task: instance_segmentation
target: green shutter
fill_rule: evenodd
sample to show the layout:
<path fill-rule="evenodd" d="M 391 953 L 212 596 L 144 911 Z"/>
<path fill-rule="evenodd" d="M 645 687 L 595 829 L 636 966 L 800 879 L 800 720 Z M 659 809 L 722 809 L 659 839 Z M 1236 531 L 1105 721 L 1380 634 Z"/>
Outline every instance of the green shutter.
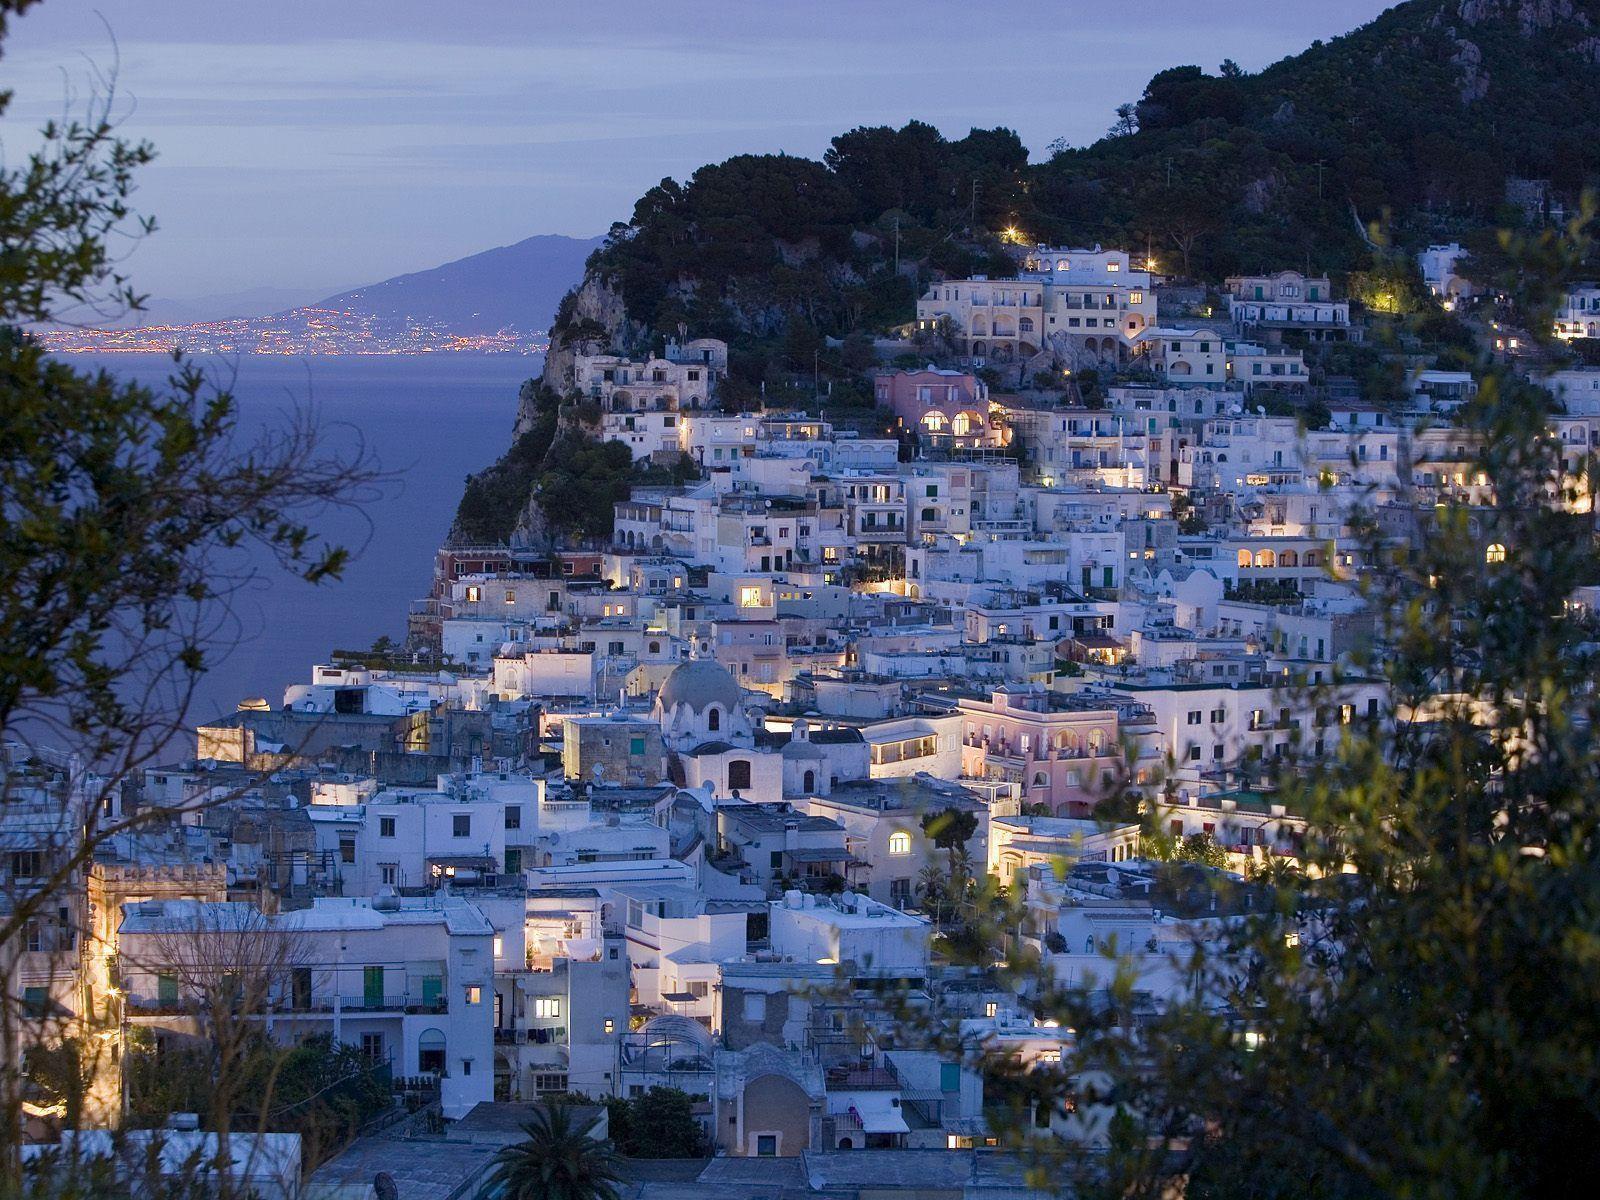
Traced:
<path fill-rule="evenodd" d="M 436 976 L 423 977 L 422 984 L 422 1002 L 426 1006 L 439 1004 L 442 993 L 442 977 Z"/>
<path fill-rule="evenodd" d="M 956 1092 L 960 1090 L 960 1063 L 940 1063 L 940 1092 Z"/>
<path fill-rule="evenodd" d="M 178 983 L 176 975 L 166 974 L 157 975 L 158 1001 L 163 1007 L 178 1004 Z"/>
<path fill-rule="evenodd" d="M 384 968 L 380 966 L 365 966 L 363 970 L 363 1001 L 365 1006 L 371 1008 L 382 1007 L 384 1000 Z"/>
<path fill-rule="evenodd" d="M 516 874 L 521 872 L 521 849 L 509 847 L 505 849 L 505 873 L 510 874 Z"/>

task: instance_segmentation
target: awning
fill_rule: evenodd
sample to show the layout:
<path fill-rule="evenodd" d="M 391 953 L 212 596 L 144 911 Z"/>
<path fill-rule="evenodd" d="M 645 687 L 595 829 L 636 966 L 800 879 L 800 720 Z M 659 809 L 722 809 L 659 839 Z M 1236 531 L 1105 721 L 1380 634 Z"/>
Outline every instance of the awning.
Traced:
<path fill-rule="evenodd" d="M 662 999 L 667 1002 L 672 1003 L 686 1003 L 693 1002 L 704 997 L 698 997 L 692 993 L 686 992 L 671 992 L 662 994 Z"/>
<path fill-rule="evenodd" d="M 899 1108 L 900 1096 L 893 1092 L 859 1092 L 850 1094 L 848 1110 L 860 1120 L 863 1131 L 870 1133 L 909 1133 L 909 1128 Z"/>

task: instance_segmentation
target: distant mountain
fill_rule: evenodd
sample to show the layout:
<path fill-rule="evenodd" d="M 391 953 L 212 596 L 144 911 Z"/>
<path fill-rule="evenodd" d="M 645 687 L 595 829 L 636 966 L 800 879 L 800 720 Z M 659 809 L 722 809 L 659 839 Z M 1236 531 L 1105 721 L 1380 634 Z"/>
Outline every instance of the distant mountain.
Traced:
<path fill-rule="evenodd" d="M 410 320 L 445 327 L 462 334 L 485 334 L 508 328 L 525 331 L 547 329 L 553 322 L 560 299 L 583 275 L 588 255 L 601 245 L 602 238 L 578 239 L 556 235 L 539 235 L 426 270 L 396 277 L 327 298 L 314 307 L 337 309 L 387 321 Z"/>

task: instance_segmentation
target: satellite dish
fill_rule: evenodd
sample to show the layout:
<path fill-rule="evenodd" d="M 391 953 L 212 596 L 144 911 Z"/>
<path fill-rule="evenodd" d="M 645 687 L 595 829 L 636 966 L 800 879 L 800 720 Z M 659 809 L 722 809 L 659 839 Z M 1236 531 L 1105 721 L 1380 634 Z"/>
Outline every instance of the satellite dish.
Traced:
<path fill-rule="evenodd" d="M 375 1200 L 399 1200 L 398 1188 L 392 1175 L 385 1171 L 380 1171 L 375 1176 L 373 1182 L 373 1189 Z"/>

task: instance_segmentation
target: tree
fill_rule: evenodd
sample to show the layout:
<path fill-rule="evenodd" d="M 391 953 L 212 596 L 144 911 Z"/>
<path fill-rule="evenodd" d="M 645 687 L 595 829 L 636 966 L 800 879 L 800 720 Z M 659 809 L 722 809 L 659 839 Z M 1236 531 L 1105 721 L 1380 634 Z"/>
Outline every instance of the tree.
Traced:
<path fill-rule="evenodd" d="M 546 458 L 547 466 L 537 477 L 534 493 L 546 518 L 557 529 L 571 536 L 599 540 L 609 539 L 613 528 L 615 504 L 631 495 L 634 472 L 632 452 L 624 442 L 599 440 L 575 435 L 563 438 L 552 446 Z"/>
<path fill-rule="evenodd" d="M 1178 861 L 1195 863 L 1200 865 L 1219 868 L 1224 867 L 1227 861 L 1226 852 L 1209 833 L 1195 833 L 1185 836 L 1176 848 L 1175 857 Z"/>
<path fill-rule="evenodd" d="M 1116 107 L 1116 119 L 1107 132 L 1107 137 L 1123 137 L 1130 136 L 1138 131 L 1137 107 L 1133 102 L 1124 102 Z M 1063 146 L 1062 152 L 1067 148 Z"/>
<path fill-rule="evenodd" d="M 227 1156 L 235 1117 L 243 1111 L 269 1112 L 277 1101 L 277 1082 L 286 1054 L 266 1045 L 261 1025 L 280 989 L 304 966 L 304 946 L 286 927 L 247 904 L 198 906 L 193 919 L 154 936 L 148 955 L 153 961 L 137 965 L 171 976 L 194 1027 L 204 1069 L 195 1083 L 204 1101 L 208 1129 L 217 1135 L 219 1156 Z"/>
<path fill-rule="evenodd" d="M 871 370 L 878 363 L 872 337 L 863 331 L 852 331 L 843 341 L 840 353 L 840 361 L 850 371 L 861 373 Z"/>
<path fill-rule="evenodd" d="M 13 831 L 29 823 L 28 848 L 43 868 L 24 883 L 11 880 L 0 898 L 0 964 L 9 985 L 0 989 L 0 1194 L 13 1195 L 23 1186 L 17 1143 L 29 1050 L 60 1045 L 62 1016 L 30 1012 L 15 965 L 34 932 L 50 931 L 53 952 L 74 960 L 83 873 L 99 847 L 162 816 L 154 807 L 115 817 L 122 788 L 189 734 L 189 702 L 212 657 L 237 633 L 230 601 L 266 569 L 282 569 L 317 584 L 338 578 L 349 552 L 316 533 L 316 523 L 331 507 L 359 501 L 382 478 L 362 451 L 330 452 L 313 413 L 302 410 L 252 436 L 244 432 L 230 391 L 179 356 L 164 387 L 140 386 L 48 356 L 27 330 L 38 324 L 107 318 L 140 308 L 141 299 L 120 267 L 128 239 L 150 234 L 155 224 L 131 212 L 135 176 L 154 151 L 117 137 L 114 93 L 108 87 L 86 102 L 83 118 L 47 124 L 36 149 L 0 167 L 0 466 L 0 804 L 0 822 Z M 31 0 L 0 0 L 0 40 L 13 17 L 31 6 Z M 57 805 L 53 813 L 39 809 L 42 782 Z"/>
<path fill-rule="evenodd" d="M 937 922 L 943 922 L 951 909 L 951 887 L 954 880 L 933 863 L 929 863 L 919 871 L 916 889 L 922 908 Z"/>
<path fill-rule="evenodd" d="M 636 1158 L 695 1158 L 705 1156 L 708 1151 L 704 1130 L 693 1113 L 694 1097 L 678 1088 L 655 1086 L 638 1096 L 629 1098 L 609 1097 L 605 1100 L 610 1116 L 612 1142 L 623 1155 Z"/>
<path fill-rule="evenodd" d="M 557 1102 L 541 1106 L 523 1127 L 526 1140 L 500 1149 L 493 1160 L 494 1168 L 485 1186 L 504 1200 L 620 1200 L 621 1177 L 616 1156 L 609 1146 L 578 1129 L 572 1105 Z"/>
<path fill-rule="evenodd" d="M 976 813 L 962 808 L 948 807 L 940 810 L 931 810 L 923 814 L 920 824 L 923 831 L 934 843 L 936 847 L 944 849 L 949 857 L 949 861 L 952 884 L 956 882 L 957 854 L 977 832 L 978 820 Z"/>

